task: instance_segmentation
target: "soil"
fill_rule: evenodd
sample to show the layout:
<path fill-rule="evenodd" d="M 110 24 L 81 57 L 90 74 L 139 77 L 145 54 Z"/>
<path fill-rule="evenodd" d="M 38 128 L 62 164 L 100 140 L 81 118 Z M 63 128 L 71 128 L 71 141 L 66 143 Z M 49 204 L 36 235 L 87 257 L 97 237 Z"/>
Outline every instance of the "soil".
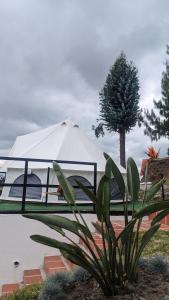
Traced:
<path fill-rule="evenodd" d="M 169 290 L 169 275 L 165 275 L 157 273 L 153 273 L 149 270 L 145 269 L 140 269 L 138 276 L 138 281 L 134 284 L 129 286 L 125 290 L 121 290 L 117 296 L 106 298 L 103 294 L 96 281 L 92 278 L 85 282 L 81 283 L 76 283 L 72 288 L 67 298 L 69 300 L 105 300 L 109 299 L 118 300 L 163 300 L 166 294 Z"/>

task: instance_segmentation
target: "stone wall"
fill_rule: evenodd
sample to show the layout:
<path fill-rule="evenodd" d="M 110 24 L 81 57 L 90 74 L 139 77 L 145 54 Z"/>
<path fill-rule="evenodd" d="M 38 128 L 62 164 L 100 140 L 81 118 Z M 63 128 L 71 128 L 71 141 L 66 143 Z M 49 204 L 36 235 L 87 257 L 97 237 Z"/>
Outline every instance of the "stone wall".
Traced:
<path fill-rule="evenodd" d="M 163 177 L 167 179 L 167 180 L 169 184 L 169 157 L 167 157 L 165 158 L 151 159 L 149 162 L 148 172 L 149 178 L 150 181 L 152 182 L 160 180 Z"/>
<path fill-rule="evenodd" d="M 166 180 L 165 184 L 164 185 L 164 190 L 165 200 L 169 199 L 169 157 L 165 157 L 167 158 L 163 158 L 153 159 L 149 161 L 148 174 L 148 180 L 154 183 L 158 181 L 162 178 L 164 177 Z M 156 198 L 161 198 L 161 191 L 159 191 L 159 192 L 156 196 Z"/>

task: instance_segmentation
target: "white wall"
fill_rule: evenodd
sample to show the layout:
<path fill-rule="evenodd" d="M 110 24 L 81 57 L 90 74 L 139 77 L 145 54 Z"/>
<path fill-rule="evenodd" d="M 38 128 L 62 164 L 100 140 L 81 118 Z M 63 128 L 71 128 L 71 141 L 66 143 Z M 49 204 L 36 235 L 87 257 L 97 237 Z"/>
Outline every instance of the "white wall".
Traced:
<path fill-rule="evenodd" d="M 64 239 L 57 233 L 53 231 L 46 226 L 39 222 L 32 220 L 24 218 L 20 215 L 0 215 L 0 280 L 0 285 L 7 283 L 21 282 L 23 278 L 23 270 L 27 269 L 36 268 L 40 268 L 43 264 L 43 260 L 45 255 L 56 255 L 60 252 L 58 250 L 36 243 L 31 240 L 29 236 L 33 234 L 40 234 L 59 239 L 60 240 Z M 92 229 L 91 221 L 94 221 L 96 217 L 93 215 L 83 215 Z M 16 269 L 12 263 L 16 260 L 20 262 L 20 266 Z M 67 217 L 72 219 L 72 215 L 68 214 Z M 77 241 L 77 237 L 75 240 Z"/>

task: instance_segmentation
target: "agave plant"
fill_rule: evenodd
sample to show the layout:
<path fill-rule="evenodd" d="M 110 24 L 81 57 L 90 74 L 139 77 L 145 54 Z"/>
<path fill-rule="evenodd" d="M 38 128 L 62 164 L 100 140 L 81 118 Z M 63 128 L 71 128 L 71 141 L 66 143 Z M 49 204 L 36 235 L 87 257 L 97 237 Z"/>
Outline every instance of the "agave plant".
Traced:
<path fill-rule="evenodd" d="M 105 173 L 99 183 L 96 195 L 90 190 L 86 188 L 82 183 L 77 182 L 80 187 L 95 205 L 97 221 L 92 223 L 96 231 L 100 234 L 102 241 L 102 249 L 98 246 L 83 216 L 75 202 L 75 192 L 73 188 L 66 179 L 59 165 L 53 161 L 53 167 L 64 194 L 65 199 L 70 207 L 75 220 L 71 220 L 65 217 L 53 215 L 31 214 L 23 216 L 25 217 L 40 221 L 66 238 L 68 242 L 61 242 L 52 238 L 40 235 L 32 235 L 31 239 L 37 242 L 59 249 L 63 256 L 72 262 L 88 271 L 95 279 L 99 284 L 106 296 L 112 296 L 117 294 L 119 287 L 123 287 L 128 283 L 137 279 L 139 260 L 144 249 L 160 226 L 160 220 L 169 213 L 169 201 L 148 204 L 164 183 L 164 179 L 155 184 L 148 189 L 146 187 L 144 195 L 144 199 L 140 200 L 139 197 L 140 183 L 138 169 L 133 159 L 129 158 L 127 162 L 127 178 L 126 182 L 113 160 L 105 153 L 106 162 Z M 117 236 L 111 218 L 110 206 L 111 198 L 111 180 L 114 177 L 118 185 L 123 201 L 125 226 L 121 233 Z M 151 213 L 160 211 L 158 215 L 153 219 L 150 227 L 140 238 L 140 230 L 142 219 Z M 84 247 L 77 243 L 70 237 L 69 232 L 75 234 L 83 243 Z M 135 208 L 138 201 L 143 204 L 142 208 L 137 212 Z M 132 205 L 132 216 L 129 217 L 128 205 L 129 201 Z"/>

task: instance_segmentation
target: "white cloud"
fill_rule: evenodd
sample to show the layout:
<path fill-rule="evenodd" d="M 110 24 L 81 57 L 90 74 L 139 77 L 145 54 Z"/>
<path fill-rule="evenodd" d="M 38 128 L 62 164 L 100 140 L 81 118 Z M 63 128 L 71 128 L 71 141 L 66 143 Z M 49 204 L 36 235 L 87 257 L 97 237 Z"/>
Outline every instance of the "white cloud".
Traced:
<path fill-rule="evenodd" d="M 0 123 L 1 127 L 0 136 L 0 153 L 4 153 L 13 143 L 17 135 L 23 134 L 36 129 L 50 125 L 68 117 L 75 119 L 94 140 L 94 134 L 90 128 L 98 116 L 98 94 L 104 83 L 108 70 L 121 50 L 125 51 L 129 59 L 133 60 L 138 67 L 140 80 L 141 107 L 152 108 L 152 100 L 160 98 L 160 87 L 161 73 L 164 68 L 165 54 L 165 46 L 168 41 L 168 29 L 169 21 L 168 16 L 169 2 L 164 0 L 162 4 L 159 0 L 119 0 L 95 0 L 91 1 L 75 0 L 70 1 L 20 0 L 1 0 L 0 5 L 0 40 L 1 44 L 0 59 Z M 127 137 L 126 149 L 127 155 L 132 155 L 139 161 L 144 154 L 144 150 L 151 144 L 150 140 L 144 136 L 142 129 L 135 128 Z M 119 155 L 118 135 L 108 135 L 97 141 L 105 151 L 110 152 L 116 159 Z M 158 142 L 157 146 L 161 147 L 161 153 L 165 156 L 168 141 L 163 139 Z"/>

